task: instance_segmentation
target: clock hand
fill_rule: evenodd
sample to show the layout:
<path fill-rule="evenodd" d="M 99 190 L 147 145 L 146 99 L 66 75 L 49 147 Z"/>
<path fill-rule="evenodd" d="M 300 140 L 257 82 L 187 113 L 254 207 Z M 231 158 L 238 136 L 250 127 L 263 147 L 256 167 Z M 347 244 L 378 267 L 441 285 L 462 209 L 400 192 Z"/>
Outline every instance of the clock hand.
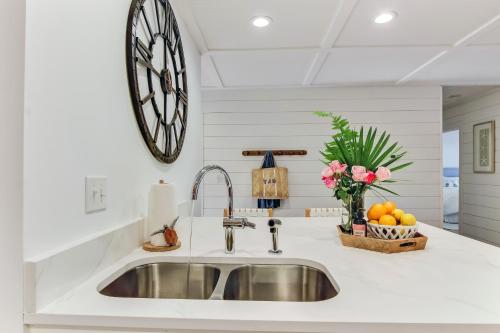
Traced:
<path fill-rule="evenodd" d="M 163 58 L 164 56 L 164 68 L 166 69 L 168 68 L 168 64 L 167 47 L 167 43 L 166 39 L 163 39 L 164 47 Z"/>
<path fill-rule="evenodd" d="M 168 122 L 167 119 L 167 106 L 168 96 L 166 92 L 163 93 L 164 97 L 164 101 L 163 106 L 164 106 L 163 111 L 163 116 L 166 124 Z"/>

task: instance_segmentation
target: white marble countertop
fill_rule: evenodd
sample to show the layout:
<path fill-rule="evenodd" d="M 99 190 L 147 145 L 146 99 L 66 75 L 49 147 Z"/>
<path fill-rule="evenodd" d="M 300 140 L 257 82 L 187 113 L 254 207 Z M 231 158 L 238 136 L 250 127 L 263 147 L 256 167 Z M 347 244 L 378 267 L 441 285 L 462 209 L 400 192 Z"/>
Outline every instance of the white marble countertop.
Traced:
<path fill-rule="evenodd" d="M 227 256 L 223 251 L 224 235 L 221 218 L 196 218 L 193 224 L 191 261 L 242 262 L 249 260 L 262 263 L 315 261 L 331 274 L 340 291 L 337 296 L 326 301 L 305 303 L 282 302 L 113 298 L 98 294 L 98 288 L 128 268 L 142 263 L 164 261 L 187 261 L 189 256 L 189 218 L 179 222 L 178 229 L 183 245 L 178 251 L 163 253 L 150 253 L 138 249 L 95 275 L 62 297 L 34 313 L 25 313 L 25 323 L 36 325 L 58 325 L 155 329 L 169 329 L 294 332 L 385 332 L 425 333 L 500 332 L 500 248 L 472 240 L 427 225 L 419 224 L 419 230 L 430 238 L 425 250 L 396 254 L 384 254 L 341 246 L 335 227 L 339 221 L 331 218 L 282 218 L 283 225 L 280 231 L 280 244 L 283 254 L 279 256 L 267 254 L 270 244 L 269 231 L 263 218 L 251 218 L 257 225 L 257 229 L 236 230 L 236 254 Z"/>

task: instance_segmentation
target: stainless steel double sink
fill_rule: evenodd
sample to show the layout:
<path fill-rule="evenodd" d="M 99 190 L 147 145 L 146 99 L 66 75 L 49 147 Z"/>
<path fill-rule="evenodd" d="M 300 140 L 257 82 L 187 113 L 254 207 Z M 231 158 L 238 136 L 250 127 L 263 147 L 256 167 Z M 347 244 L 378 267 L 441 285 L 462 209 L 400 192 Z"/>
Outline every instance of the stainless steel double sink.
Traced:
<path fill-rule="evenodd" d="M 336 296 L 338 292 L 331 280 L 325 272 L 317 268 L 301 264 L 244 264 L 222 263 L 194 263 L 160 262 L 140 265 L 130 269 L 100 290 L 101 294 L 113 297 L 146 298 L 223 300 L 268 301 L 310 302 L 326 300 Z"/>

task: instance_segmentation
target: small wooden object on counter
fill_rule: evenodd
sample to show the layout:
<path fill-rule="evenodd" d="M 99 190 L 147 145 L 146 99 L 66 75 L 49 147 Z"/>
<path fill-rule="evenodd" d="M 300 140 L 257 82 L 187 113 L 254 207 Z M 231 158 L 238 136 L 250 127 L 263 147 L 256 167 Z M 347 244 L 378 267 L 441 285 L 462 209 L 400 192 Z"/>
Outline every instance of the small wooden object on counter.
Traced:
<path fill-rule="evenodd" d="M 337 229 L 341 241 L 344 246 L 357 248 L 386 253 L 395 253 L 412 251 L 424 249 L 428 238 L 425 236 L 417 232 L 414 238 L 394 240 L 389 240 L 374 238 L 369 236 L 367 237 L 357 237 L 344 232 L 342 227 L 338 224 Z"/>
<path fill-rule="evenodd" d="M 177 249 L 180 248 L 181 244 L 180 240 L 176 245 L 172 246 L 155 246 L 153 245 L 149 242 L 147 242 L 143 244 L 143 248 L 145 251 L 154 252 L 161 252 L 172 251 Z"/>

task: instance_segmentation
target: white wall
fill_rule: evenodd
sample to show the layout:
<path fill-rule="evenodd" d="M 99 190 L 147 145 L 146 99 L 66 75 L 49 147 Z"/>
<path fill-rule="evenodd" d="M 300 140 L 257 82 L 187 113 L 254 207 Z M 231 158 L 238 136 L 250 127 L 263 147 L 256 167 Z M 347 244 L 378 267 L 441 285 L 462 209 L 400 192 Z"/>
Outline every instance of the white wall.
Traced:
<path fill-rule="evenodd" d="M 499 206 L 500 198 L 500 157 L 499 153 L 500 145 L 500 89 L 496 89 L 484 96 L 460 105 L 444 110 L 443 127 L 445 131 L 455 129 L 460 129 L 460 196 L 461 202 L 460 215 L 460 231 L 464 235 L 494 244 L 500 245 L 500 210 Z M 473 125 L 479 123 L 492 120 L 496 120 L 496 172 L 492 174 L 473 173 Z"/>
<path fill-rule="evenodd" d="M 161 178 L 178 184 L 178 201 L 188 199 L 192 179 L 202 164 L 202 125 L 200 83 L 200 55 L 183 24 L 181 30 L 187 62 L 190 105 L 187 136 L 180 158 L 172 165 L 161 164 L 153 158 L 143 141 L 135 119 L 129 96 L 125 60 L 125 32 L 130 0 L 75 0 L 71 1 L 49 0 L 28 0 L 27 7 L 25 142 L 25 248 L 27 257 L 62 246 L 69 242 L 136 219 L 147 214 L 147 196 L 150 184 Z M 108 207 L 106 211 L 90 214 L 84 214 L 84 180 L 86 175 L 102 175 L 108 177 Z"/>
<path fill-rule="evenodd" d="M 450 131 L 443 133 L 443 168 L 459 168 L 459 133 L 458 129 L 453 131 Z"/>
<path fill-rule="evenodd" d="M 205 164 L 216 163 L 228 169 L 235 184 L 236 197 L 235 202 L 236 207 L 256 207 L 256 200 L 251 197 L 251 169 L 260 167 L 262 157 L 242 157 L 241 152 L 245 149 L 308 149 L 308 155 L 304 157 L 276 157 L 277 164 L 289 168 L 289 185 L 290 199 L 283 202 L 282 207 L 276 214 L 282 216 L 303 216 L 306 207 L 330 207 L 339 205 L 320 181 L 320 172 L 323 166 L 318 152 L 331 134 L 329 119 L 315 117 L 312 112 L 317 110 L 329 111 L 346 116 L 355 125 L 374 125 L 381 129 L 388 129 L 396 140 L 406 147 L 409 152 L 409 159 L 415 161 L 415 165 L 397 174 L 397 178 L 405 180 L 391 187 L 402 195 L 396 200 L 402 208 L 414 213 L 419 220 L 435 225 L 441 225 L 441 87 L 353 87 L 348 88 L 275 89 L 251 90 L 205 91 L 203 97 L 204 125 L 204 154 Z M 221 215 L 226 202 L 224 189 L 220 179 L 214 176 L 208 178 L 205 186 L 204 211 L 205 215 Z"/>
<path fill-rule="evenodd" d="M 22 301 L 23 297 L 22 284 L 23 279 L 22 268 L 23 259 L 22 236 L 22 197 L 23 129 L 24 71 L 25 15 L 25 0 L 7 0 L 2 2 L 2 8 L 0 12 L 0 31 L 7 32 L 2 34 L 3 47 L 0 56 L 0 181 L 0 260 L 3 266 L 0 287 L 0 332 L 18 333 L 22 332 Z"/>

